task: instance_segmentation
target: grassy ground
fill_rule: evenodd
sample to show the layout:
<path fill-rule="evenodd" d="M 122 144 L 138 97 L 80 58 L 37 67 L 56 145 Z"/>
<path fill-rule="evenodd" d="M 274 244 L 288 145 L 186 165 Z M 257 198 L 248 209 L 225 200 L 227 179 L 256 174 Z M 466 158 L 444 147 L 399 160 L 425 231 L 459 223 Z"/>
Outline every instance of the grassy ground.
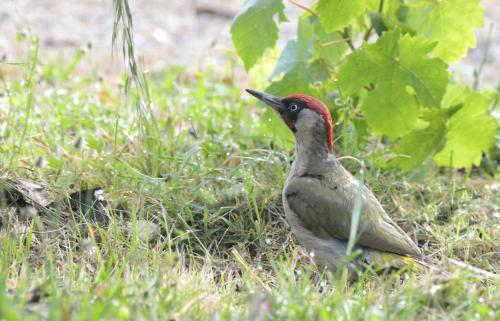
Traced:
<path fill-rule="evenodd" d="M 150 74 L 150 90 L 154 116 L 139 134 L 134 98 L 125 100 L 120 87 L 123 81 L 102 81 L 96 72 L 74 76 L 72 65 L 60 65 L 57 61 L 41 64 L 32 59 L 27 65 L 0 65 L 0 179 L 30 178 L 44 185 L 56 204 L 75 191 L 98 187 L 104 188 L 110 214 L 109 224 L 98 224 L 81 214 L 62 206 L 51 206 L 22 214 L 11 208 L 1 208 L 0 320 L 265 320 L 372 320 L 495 320 L 498 316 L 499 289 L 495 281 L 481 279 L 476 273 L 446 265 L 444 258 L 454 258 L 491 272 L 499 269 L 497 181 L 481 171 L 468 175 L 458 172 L 442 172 L 430 169 L 415 177 L 379 167 L 380 152 L 367 147 L 350 152 L 365 159 L 369 167 L 367 182 L 400 225 L 419 241 L 426 254 L 438 260 L 451 271 L 450 276 L 420 275 L 404 272 L 378 275 L 368 271 L 353 285 L 342 279 L 320 274 L 290 233 L 281 209 L 280 190 L 293 155 L 292 142 L 268 116 L 232 82 L 232 74 L 224 71 L 187 74 L 180 68 Z M 337 128 L 338 145 L 350 134 Z M 74 62 L 88 63 L 85 56 L 76 55 Z M 354 170 L 356 164 L 345 163 Z"/>

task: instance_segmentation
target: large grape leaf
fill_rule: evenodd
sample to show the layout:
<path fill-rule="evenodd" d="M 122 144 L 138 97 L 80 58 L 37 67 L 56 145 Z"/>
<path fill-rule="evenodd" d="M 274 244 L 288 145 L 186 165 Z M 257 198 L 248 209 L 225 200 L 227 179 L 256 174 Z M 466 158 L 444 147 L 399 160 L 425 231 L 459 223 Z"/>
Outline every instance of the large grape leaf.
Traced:
<path fill-rule="evenodd" d="M 294 69 L 294 68 L 306 66 L 311 56 L 311 49 L 313 41 L 314 41 L 313 28 L 308 16 L 304 15 L 299 20 L 297 35 L 297 39 L 289 40 L 278 61 L 270 77 L 271 81 L 283 73 L 287 73 Z"/>
<path fill-rule="evenodd" d="M 312 57 L 312 50 L 315 39 L 314 32 L 314 21 L 309 14 L 304 14 L 299 21 L 297 31 L 297 38 L 289 41 L 282 53 L 270 78 L 273 81 L 267 91 L 277 95 L 286 95 L 294 93 L 300 93 L 313 94 L 313 90 L 309 86 L 314 81 L 310 66 L 310 61 Z M 281 74 L 284 74 L 281 79 L 276 80 Z"/>
<path fill-rule="evenodd" d="M 269 78 L 271 80 L 276 78 L 282 74 L 288 72 L 294 68 L 299 64 L 305 64 L 307 59 L 304 52 L 300 48 L 297 40 L 293 39 L 294 40 L 289 40 L 286 46 L 283 50 L 274 69 Z"/>
<path fill-rule="evenodd" d="M 301 63 L 296 65 L 291 69 L 279 80 L 272 82 L 270 86 L 265 91 L 275 95 L 283 96 L 297 93 L 314 95 L 314 90 L 309 86 L 313 81 L 309 68 L 306 64 Z"/>
<path fill-rule="evenodd" d="M 359 94 L 368 87 L 367 93 L 361 93 L 361 100 L 362 108 L 369 124 L 375 132 L 387 135 L 391 138 L 398 138 L 408 133 L 415 128 L 421 105 L 429 107 L 439 107 L 448 79 L 447 65 L 438 58 L 430 58 L 428 54 L 436 44 L 422 37 L 401 36 L 397 30 L 384 33 L 375 44 L 364 45 L 363 49 L 350 55 L 340 68 L 338 76 L 340 89 L 343 95 L 350 95 Z"/>
<path fill-rule="evenodd" d="M 317 11 L 320 17 L 321 21 L 327 32 L 337 31 L 346 26 L 355 18 L 364 12 L 367 7 L 367 2 L 372 0 L 319 0 L 317 7 Z"/>
<path fill-rule="evenodd" d="M 399 145 L 395 149 L 396 158 L 390 161 L 389 165 L 405 170 L 410 170 L 422 165 L 427 160 L 431 158 L 444 146 L 445 138 L 446 122 L 449 116 L 456 112 L 457 107 L 446 109 L 434 109 L 425 111 L 422 116 L 422 120 L 426 122 L 425 127 L 416 129 L 401 138 Z"/>
<path fill-rule="evenodd" d="M 482 151 L 487 151 L 493 144 L 497 126 L 496 120 L 487 112 L 492 99 L 477 92 L 472 92 L 463 87 L 461 92 L 466 92 L 466 95 L 459 95 L 450 99 L 455 103 L 459 101 L 459 97 L 463 99 L 463 107 L 449 118 L 445 137 L 446 143 L 443 149 L 435 155 L 434 159 L 438 165 L 456 167 L 454 168 L 470 167 L 472 164 L 479 165 L 481 160 Z"/>
<path fill-rule="evenodd" d="M 278 38 L 278 28 L 276 23 L 273 19 L 278 14 L 280 21 L 285 21 L 284 8 L 281 0 L 247 0 L 242 8 L 233 21 L 231 28 L 231 34 L 233 43 L 237 51 L 239 56 L 242 60 L 246 69 L 248 70 L 255 65 L 266 49 L 274 47 Z"/>
<path fill-rule="evenodd" d="M 313 50 L 313 58 L 324 59 L 328 61 L 332 64 L 338 61 L 344 54 L 348 50 L 348 46 L 340 34 L 336 32 L 326 32 L 322 24 L 318 21 L 314 21 L 314 32 L 315 40 Z"/>
<path fill-rule="evenodd" d="M 432 157 L 439 166 L 469 167 L 473 164 L 479 164 L 481 157 L 481 151 L 486 151 L 493 144 L 496 127 L 496 122 L 492 116 L 488 114 L 488 107 L 492 98 L 457 85 L 449 85 L 442 101 L 442 108 L 427 110 L 422 114 L 422 119 L 428 123 L 425 128 L 417 129 L 402 137 L 399 146 L 394 150 L 397 156 L 389 163 L 404 170 L 414 169 Z"/>
<path fill-rule="evenodd" d="M 448 63 L 456 60 L 464 56 L 467 52 L 468 48 L 475 47 L 476 43 L 476 39 L 474 33 L 474 29 L 483 25 L 483 17 L 484 11 L 480 4 L 480 0 L 447 0 L 433 1 L 409 0 L 407 3 L 407 10 L 405 18 L 407 24 L 416 32 L 425 36 L 430 39 L 438 42 L 434 53 Z"/>
<path fill-rule="evenodd" d="M 297 38 L 289 40 L 278 61 L 275 68 L 270 77 L 272 82 L 266 91 L 272 94 L 283 96 L 295 93 L 301 93 L 315 95 L 315 91 L 310 85 L 314 81 L 312 72 L 310 66 L 310 62 L 312 55 L 312 49 L 315 37 L 314 32 L 315 19 L 308 14 L 305 14 L 300 17 L 297 29 Z M 270 110 L 263 115 L 265 125 L 270 132 L 276 137 L 282 138 L 286 141 L 293 141 L 293 137 L 290 130 L 275 113 Z"/>

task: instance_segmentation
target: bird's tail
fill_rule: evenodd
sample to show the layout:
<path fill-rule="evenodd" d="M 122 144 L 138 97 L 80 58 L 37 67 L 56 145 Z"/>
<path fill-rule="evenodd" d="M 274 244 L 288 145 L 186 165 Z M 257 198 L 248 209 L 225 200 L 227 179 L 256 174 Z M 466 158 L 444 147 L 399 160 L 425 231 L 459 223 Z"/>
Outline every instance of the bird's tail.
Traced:
<path fill-rule="evenodd" d="M 443 264 L 431 258 L 423 256 L 415 256 L 411 257 L 407 256 L 402 256 L 397 254 L 385 252 L 372 251 L 363 255 L 363 259 L 370 265 L 377 269 L 386 269 L 390 268 L 401 269 L 406 268 L 414 272 L 420 273 L 425 272 L 431 272 L 443 275 L 449 275 L 450 271 L 446 270 L 442 265 Z M 460 269 L 464 269 L 475 274 L 477 276 L 484 279 L 497 279 L 499 278 L 498 274 L 492 273 L 476 267 L 474 267 L 464 262 L 452 259 L 446 259 L 445 264 L 451 265 Z"/>
<path fill-rule="evenodd" d="M 413 257 L 404 256 L 393 253 L 385 252 L 373 251 L 368 252 L 363 254 L 363 260 L 369 265 L 373 267 L 377 270 L 388 269 L 401 269 L 406 268 L 414 272 L 420 273 L 429 270 L 438 270 L 435 266 L 423 261 Z"/>

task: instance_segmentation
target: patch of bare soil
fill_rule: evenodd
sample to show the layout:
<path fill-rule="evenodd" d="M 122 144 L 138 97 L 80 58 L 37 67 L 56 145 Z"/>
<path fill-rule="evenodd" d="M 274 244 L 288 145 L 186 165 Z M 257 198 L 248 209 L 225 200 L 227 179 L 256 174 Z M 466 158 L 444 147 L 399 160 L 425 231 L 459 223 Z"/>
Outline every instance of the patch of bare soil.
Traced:
<path fill-rule="evenodd" d="M 3 56 L 7 61 L 19 61 L 25 58 L 25 48 L 16 42 L 16 34 L 25 31 L 36 33 L 41 39 L 41 56 L 50 57 L 61 55 L 69 58 L 79 48 L 92 44 L 92 59 L 107 73 L 122 70 L 117 58 L 113 59 L 111 52 L 111 39 L 113 19 L 113 8 L 111 0 L 77 0 L 71 1 L 49 0 L 3 0 L 0 6 L 0 60 Z M 244 1 L 240 0 L 146 0 L 130 2 L 134 20 L 136 51 L 149 68 L 179 64 L 186 65 L 196 65 L 206 58 L 212 58 L 213 53 L 231 46 L 229 30 L 232 19 Z M 484 62 L 481 78 L 483 85 L 496 86 L 500 79 L 500 0 L 481 0 L 486 14 L 484 27 L 477 31 L 478 45 L 476 49 L 471 49 L 467 57 L 451 66 L 466 82 L 472 83 L 474 70 Z M 285 0 L 286 12 L 292 23 L 285 24 L 282 42 L 293 35 L 294 22 L 301 10 Z M 300 3 L 311 4 L 313 0 L 304 0 Z"/>

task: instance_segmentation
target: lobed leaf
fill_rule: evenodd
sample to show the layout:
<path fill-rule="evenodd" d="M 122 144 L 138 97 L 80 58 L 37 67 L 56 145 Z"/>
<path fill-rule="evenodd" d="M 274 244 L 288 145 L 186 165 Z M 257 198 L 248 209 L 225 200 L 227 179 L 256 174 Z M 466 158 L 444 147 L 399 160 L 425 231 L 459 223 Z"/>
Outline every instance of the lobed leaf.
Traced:
<path fill-rule="evenodd" d="M 321 19 L 321 22 L 327 32 L 337 31 L 345 27 L 355 18 L 364 12 L 367 8 L 367 0 L 319 0 L 317 7 L 317 11 Z"/>
<path fill-rule="evenodd" d="M 495 135 L 498 124 L 494 117 L 490 115 L 488 109 L 492 99 L 477 92 L 473 92 L 460 86 L 461 91 L 467 93 L 463 96 L 463 107 L 451 116 L 447 124 L 446 139 L 446 143 L 443 149 L 433 157 L 435 161 L 439 166 L 449 166 L 457 168 L 467 167 L 480 164 L 483 151 L 487 151 L 494 143 Z"/>
<path fill-rule="evenodd" d="M 495 120 L 488 112 L 488 107 L 492 100 L 491 98 L 463 87 L 455 85 L 449 85 L 443 101 L 442 108 L 438 109 L 428 110 L 423 113 L 423 120 L 428 122 L 425 128 L 415 130 L 404 136 L 395 151 L 399 156 L 391 161 L 391 165 L 406 170 L 416 168 L 431 157 L 440 166 L 449 166 L 459 168 L 480 164 L 482 151 L 486 151 L 493 145 L 497 124 Z"/>
<path fill-rule="evenodd" d="M 403 170 L 409 170 L 420 166 L 444 146 L 445 124 L 447 118 L 446 113 L 441 110 L 434 110 L 425 117 L 427 121 L 427 125 L 423 128 L 416 129 L 401 138 L 400 145 L 395 150 L 397 157 L 390 162 L 391 166 L 397 167 Z"/>
<path fill-rule="evenodd" d="M 283 74 L 281 79 L 273 81 L 267 90 L 271 93 L 279 95 L 287 95 L 293 93 L 306 93 L 310 94 L 314 93 L 310 89 L 310 85 L 313 81 L 309 63 L 312 57 L 312 49 L 314 42 L 314 19 L 308 13 L 300 17 L 297 33 L 297 39 L 290 40 L 282 53 L 270 78 L 272 80 Z"/>
<path fill-rule="evenodd" d="M 300 65 L 306 65 L 311 57 L 311 48 L 313 41 L 313 28 L 308 15 L 305 15 L 300 18 L 298 26 L 297 39 L 293 39 L 288 42 L 279 59 L 270 77 L 270 80 L 274 79 L 283 73 L 287 73 Z"/>
<path fill-rule="evenodd" d="M 340 60 L 340 59 L 348 49 L 348 46 L 340 34 L 336 32 L 326 32 L 322 24 L 316 22 L 314 27 L 314 31 L 315 41 L 313 49 L 313 57 L 316 58 L 326 59 L 328 61 L 332 64 Z"/>
<path fill-rule="evenodd" d="M 286 95 L 292 93 L 305 93 L 314 94 L 315 90 L 310 85 L 317 83 L 325 83 L 330 77 L 330 67 L 334 62 L 339 60 L 346 51 L 348 47 L 337 33 L 329 33 L 325 32 L 323 27 L 320 23 L 318 18 L 307 13 L 300 17 L 297 32 L 297 38 L 293 39 L 288 42 L 279 59 L 274 70 L 270 76 L 270 80 L 274 80 L 268 90 L 273 93 L 280 95 Z M 281 79 L 276 79 L 283 74 Z"/>
<path fill-rule="evenodd" d="M 482 26 L 483 22 L 484 10 L 481 6 L 479 0 L 447 0 L 433 1 L 409 0 L 407 4 L 407 9 L 405 23 L 411 27 L 417 33 L 423 35 L 429 39 L 438 42 L 434 53 L 448 63 L 452 62 L 466 55 L 468 48 L 473 48 L 476 44 L 476 39 L 474 33 L 474 29 Z"/>
<path fill-rule="evenodd" d="M 369 90 L 361 96 L 361 104 L 369 124 L 375 131 L 393 138 L 398 138 L 408 133 L 415 128 L 421 105 L 431 107 L 438 107 L 444 94 L 448 78 L 447 65 L 438 58 L 431 58 L 427 55 L 436 45 L 422 37 L 401 36 L 398 30 L 384 33 L 376 43 L 365 45 L 363 49 L 350 55 L 340 68 L 338 76 L 340 89 L 344 95 L 353 95 L 366 90 L 367 85 Z"/>
<path fill-rule="evenodd" d="M 233 43 L 247 71 L 252 68 L 262 56 L 266 49 L 274 47 L 278 38 L 278 27 L 273 18 L 278 14 L 280 21 L 285 21 L 284 8 L 281 0 L 247 0 L 242 8 L 233 21 L 231 28 L 231 34 Z"/>

